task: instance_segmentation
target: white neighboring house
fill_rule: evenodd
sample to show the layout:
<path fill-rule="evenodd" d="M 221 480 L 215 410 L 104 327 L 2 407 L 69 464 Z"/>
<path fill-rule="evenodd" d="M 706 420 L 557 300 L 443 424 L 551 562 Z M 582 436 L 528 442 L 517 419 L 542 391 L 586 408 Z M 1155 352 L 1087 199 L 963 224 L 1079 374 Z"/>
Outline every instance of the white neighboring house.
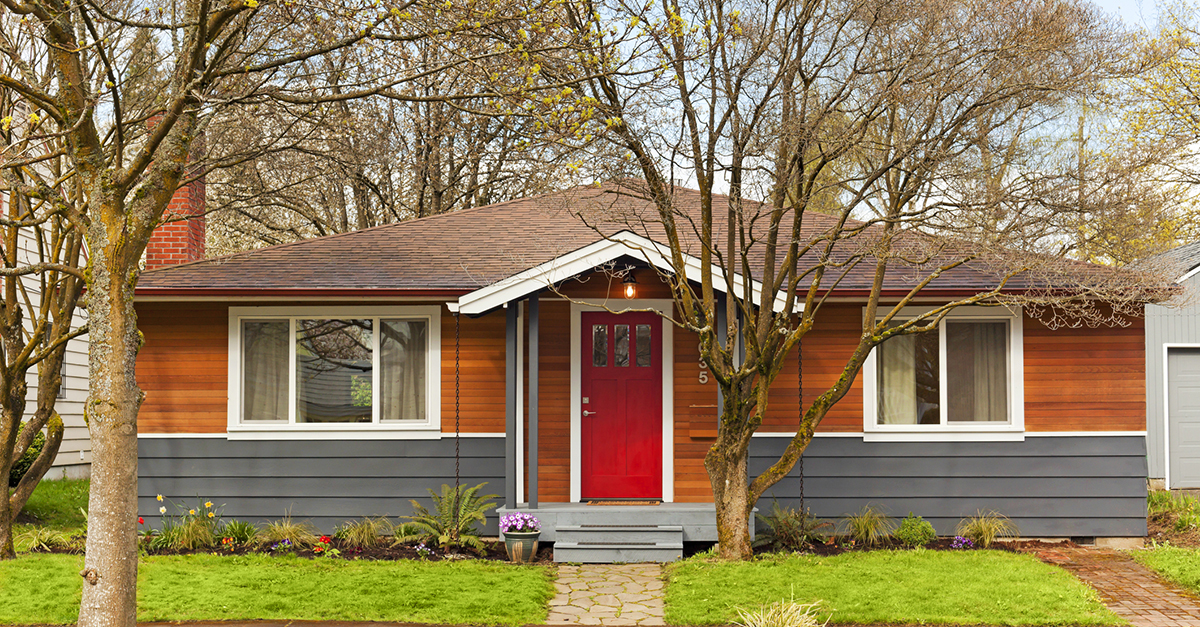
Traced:
<path fill-rule="evenodd" d="M 85 478 L 89 476 L 92 457 L 89 431 L 84 419 L 84 409 L 88 391 L 88 338 L 84 335 L 69 341 L 63 363 L 63 382 L 55 407 L 64 423 L 63 439 L 57 457 L 44 479 Z M 38 263 L 36 241 L 31 230 L 22 229 L 18 240 L 24 263 Z M 28 386 L 26 416 L 32 416 L 37 408 L 38 373 L 35 367 L 27 375 Z M 37 298 L 40 293 L 38 275 L 29 275 L 22 278 L 31 298 Z M 72 327 L 77 328 L 86 322 L 87 310 L 78 309 L 73 318 Z M 25 316 L 26 327 L 31 327 L 32 316 L 27 312 Z"/>

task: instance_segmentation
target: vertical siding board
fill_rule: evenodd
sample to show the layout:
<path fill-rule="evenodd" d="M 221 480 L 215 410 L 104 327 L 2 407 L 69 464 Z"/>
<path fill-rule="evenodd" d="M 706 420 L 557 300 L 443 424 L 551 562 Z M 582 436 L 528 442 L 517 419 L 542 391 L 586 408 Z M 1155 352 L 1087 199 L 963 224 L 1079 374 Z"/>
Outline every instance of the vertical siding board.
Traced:
<path fill-rule="evenodd" d="M 1177 301 L 1181 305 L 1174 307 L 1152 304 L 1146 306 L 1146 371 L 1147 439 L 1149 470 L 1149 477 L 1159 479 L 1165 477 L 1166 467 L 1165 439 L 1166 419 L 1166 400 L 1164 396 L 1164 384 L 1167 374 L 1163 368 L 1164 344 L 1200 344 L 1200 299 L 1196 299 L 1196 290 L 1200 285 L 1200 275 L 1196 275 L 1182 284 L 1186 291 Z"/>

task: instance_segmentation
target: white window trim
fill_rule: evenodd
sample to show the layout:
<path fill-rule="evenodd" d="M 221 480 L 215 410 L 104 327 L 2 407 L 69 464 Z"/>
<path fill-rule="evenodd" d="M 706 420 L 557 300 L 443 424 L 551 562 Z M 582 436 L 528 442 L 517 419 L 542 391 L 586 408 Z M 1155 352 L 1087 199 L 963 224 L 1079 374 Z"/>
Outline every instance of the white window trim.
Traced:
<path fill-rule="evenodd" d="M 877 351 L 872 350 L 863 365 L 863 409 L 864 441 L 1023 441 L 1025 436 L 1024 419 L 1025 415 L 1023 340 L 1023 315 L 999 307 L 964 306 L 955 309 L 939 324 L 940 380 L 945 381 L 947 368 L 945 335 L 946 323 L 962 320 L 981 321 L 1007 321 L 1009 325 L 1008 352 L 1008 395 L 1009 419 L 1008 423 L 949 423 L 938 425 L 877 425 L 878 412 Z M 922 307 L 905 307 L 897 318 L 901 320 L 925 313 L 929 309 Z M 941 385 L 942 407 L 946 406 L 946 388 Z"/>
<path fill-rule="evenodd" d="M 230 439 L 274 439 L 281 436 L 290 439 L 343 439 L 366 436 L 393 439 L 432 439 L 441 437 L 441 316 L 440 305 L 423 306 L 378 306 L 230 307 L 229 312 L 228 377 L 229 385 L 227 427 Z M 289 421 L 268 421 L 242 422 L 241 337 L 242 320 L 314 318 L 339 319 L 366 317 L 412 319 L 426 319 L 428 326 L 426 421 L 378 421 L 379 403 L 373 403 L 373 423 L 318 424 L 294 423 L 295 386 L 289 384 Z M 290 372 L 295 373 L 295 340 L 293 332 L 290 339 Z M 380 369 L 374 368 L 374 389 L 379 390 Z M 378 355 L 378 333 L 374 335 L 373 355 Z"/>

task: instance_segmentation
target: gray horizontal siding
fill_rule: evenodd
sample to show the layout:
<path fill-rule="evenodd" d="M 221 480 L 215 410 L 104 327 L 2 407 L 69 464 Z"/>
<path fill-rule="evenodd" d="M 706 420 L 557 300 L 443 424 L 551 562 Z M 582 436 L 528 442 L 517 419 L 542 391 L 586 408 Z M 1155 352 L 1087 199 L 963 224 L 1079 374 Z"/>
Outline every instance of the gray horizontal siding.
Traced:
<path fill-rule="evenodd" d="M 1177 306 L 1146 305 L 1145 311 L 1147 426 L 1149 477 L 1156 478 L 1165 478 L 1166 456 L 1164 434 L 1166 424 L 1164 390 L 1165 374 L 1163 364 L 1166 343 L 1181 343 L 1200 344 L 1200 299 L 1196 299 L 1196 291 L 1200 284 L 1200 274 L 1183 283 L 1186 292 L 1176 299 Z"/>
<path fill-rule="evenodd" d="M 819 518 L 838 518 L 871 504 L 896 517 L 912 512 L 928 519 L 942 535 L 952 533 L 958 521 L 981 510 L 995 510 L 1011 518 L 1025 536 L 1145 536 L 1146 456 L 1144 437 L 1124 437 L 1031 437 L 1022 442 L 871 443 L 858 438 L 816 438 L 805 453 L 803 488 L 806 506 Z M 769 511 L 773 498 L 788 506 L 799 507 L 801 484 L 798 468 L 771 489 L 758 504 L 760 511 Z M 781 454 L 787 439 L 757 438 L 752 443 L 750 469 L 752 475 L 763 471 Z"/>
<path fill-rule="evenodd" d="M 440 485 L 454 483 L 454 439 L 410 440 L 231 441 L 221 438 L 143 438 L 139 440 L 139 510 L 151 526 L 160 526 L 156 495 L 189 506 L 209 499 L 222 508 L 222 516 L 256 522 L 279 519 L 288 512 L 296 519 L 309 520 L 325 532 L 342 522 L 366 516 L 402 516 L 412 514 L 411 498 L 430 506 L 427 489 L 440 490 Z M 461 482 L 469 486 L 486 481 L 485 493 L 503 494 L 503 438 L 465 438 L 461 440 Z M 496 534 L 496 517 L 493 511 L 484 530 Z"/>

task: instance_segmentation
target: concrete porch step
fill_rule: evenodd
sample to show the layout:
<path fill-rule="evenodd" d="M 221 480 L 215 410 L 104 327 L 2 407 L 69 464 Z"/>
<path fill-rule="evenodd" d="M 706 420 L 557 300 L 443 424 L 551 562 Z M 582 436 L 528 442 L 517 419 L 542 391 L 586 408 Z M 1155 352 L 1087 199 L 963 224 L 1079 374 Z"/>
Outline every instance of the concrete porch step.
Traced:
<path fill-rule="evenodd" d="M 672 562 L 682 558 L 684 532 L 682 525 L 661 525 L 574 524 L 558 526 L 554 549 L 554 562 L 611 563 Z"/>
<path fill-rule="evenodd" d="M 562 525 L 557 528 L 557 541 L 572 543 L 620 543 L 638 545 L 664 543 L 668 544 L 683 543 L 683 527 L 679 525 L 640 525 L 586 524 L 584 525 Z"/>
<path fill-rule="evenodd" d="M 560 542 L 554 544 L 554 562 L 593 563 L 623 563 L 672 562 L 681 559 L 683 550 L 682 541 L 675 543 L 644 543 Z"/>

